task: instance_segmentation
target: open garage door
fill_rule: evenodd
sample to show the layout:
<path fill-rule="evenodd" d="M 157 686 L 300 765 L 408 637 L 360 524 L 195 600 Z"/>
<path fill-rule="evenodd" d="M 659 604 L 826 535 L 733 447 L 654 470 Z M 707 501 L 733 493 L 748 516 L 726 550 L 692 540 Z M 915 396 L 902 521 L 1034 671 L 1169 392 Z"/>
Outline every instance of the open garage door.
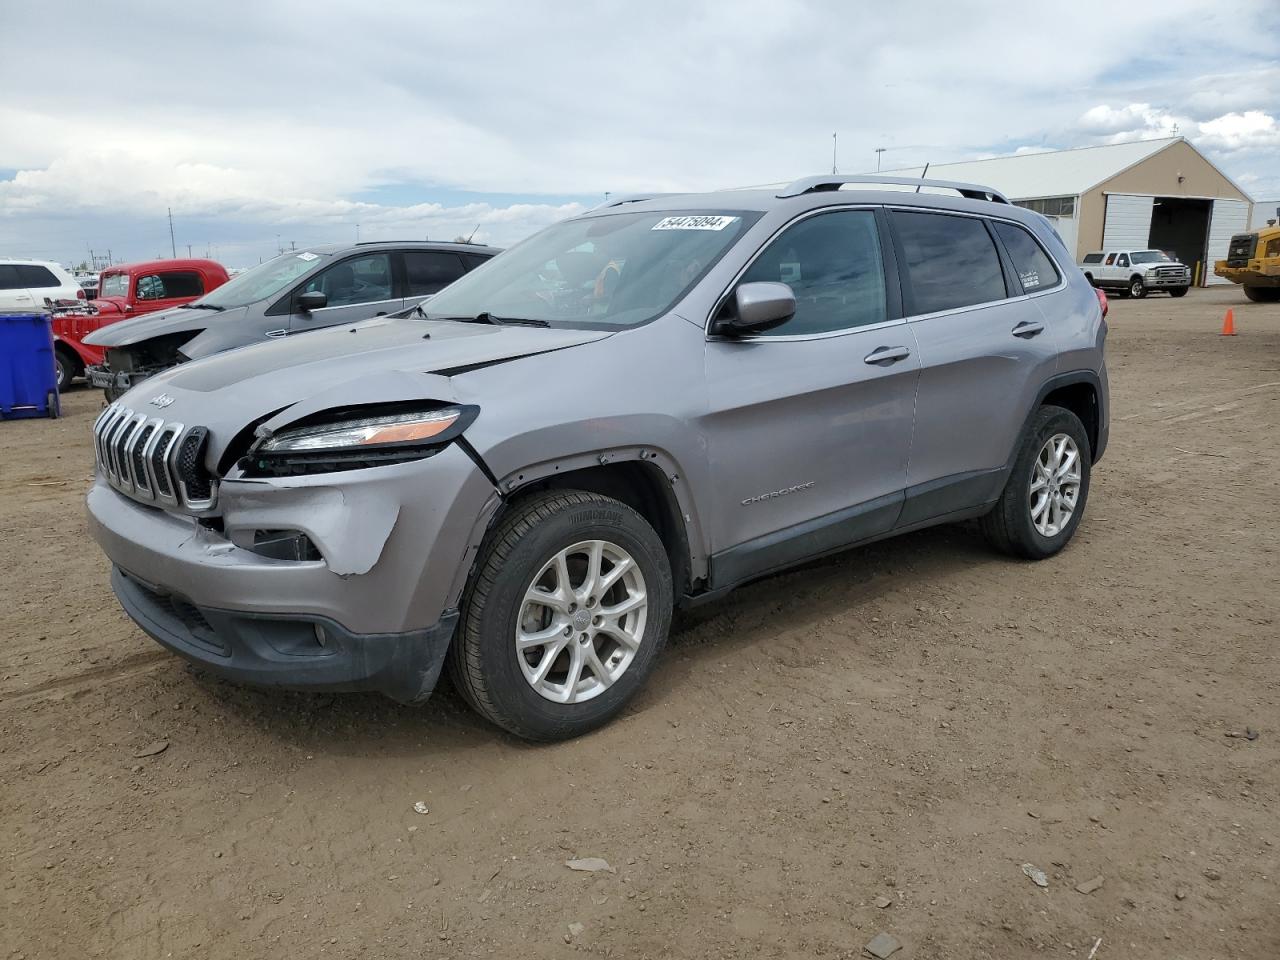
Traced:
<path fill-rule="evenodd" d="M 1149 245 L 1154 197 L 1117 194 L 1107 194 L 1103 239 L 1103 248 L 1108 251 L 1119 250 L 1144 249 Z"/>
<path fill-rule="evenodd" d="M 1206 257 L 1205 280 L 1206 285 L 1230 283 L 1226 279 L 1216 276 L 1213 272 L 1214 261 L 1226 259 L 1231 235 L 1247 232 L 1250 204 L 1242 201 L 1215 199 L 1212 204 Z"/>

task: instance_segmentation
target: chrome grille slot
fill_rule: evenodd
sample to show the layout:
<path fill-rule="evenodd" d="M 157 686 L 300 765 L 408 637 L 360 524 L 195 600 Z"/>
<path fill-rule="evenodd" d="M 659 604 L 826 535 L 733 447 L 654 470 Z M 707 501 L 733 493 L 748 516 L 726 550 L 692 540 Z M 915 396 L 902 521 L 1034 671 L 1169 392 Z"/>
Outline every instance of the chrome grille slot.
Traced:
<path fill-rule="evenodd" d="M 171 423 L 136 412 L 117 403 L 110 405 L 94 424 L 94 448 L 99 471 L 112 487 L 138 500 L 165 503 L 199 512 L 211 509 L 216 501 L 217 482 L 203 467 L 203 454 L 208 433 L 203 427 L 188 428 L 182 423 Z"/>

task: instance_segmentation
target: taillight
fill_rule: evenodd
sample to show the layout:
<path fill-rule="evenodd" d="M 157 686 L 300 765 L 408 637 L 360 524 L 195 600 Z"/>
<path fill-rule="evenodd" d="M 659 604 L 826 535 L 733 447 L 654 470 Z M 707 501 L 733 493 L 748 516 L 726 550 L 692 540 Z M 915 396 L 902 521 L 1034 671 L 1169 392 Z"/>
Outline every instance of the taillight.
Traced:
<path fill-rule="evenodd" d="M 85 291 L 83 288 L 77 288 L 77 297 L 79 300 L 83 300 L 87 299 Z"/>
<path fill-rule="evenodd" d="M 1095 293 L 1097 297 L 1102 314 L 1103 319 L 1107 318 L 1109 308 L 1107 296 L 1103 290 L 1099 288 L 1095 288 Z"/>

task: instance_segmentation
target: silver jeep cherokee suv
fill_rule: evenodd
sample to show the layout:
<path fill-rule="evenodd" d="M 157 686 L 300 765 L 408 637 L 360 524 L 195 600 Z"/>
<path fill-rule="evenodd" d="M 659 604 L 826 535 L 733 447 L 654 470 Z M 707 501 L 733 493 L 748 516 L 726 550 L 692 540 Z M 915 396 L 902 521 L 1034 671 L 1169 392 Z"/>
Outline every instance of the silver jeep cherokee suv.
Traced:
<path fill-rule="evenodd" d="M 406 318 L 377 318 L 288 342 L 255 345 L 170 369 L 135 388 L 105 410 L 94 426 L 98 471 L 87 501 L 94 535 L 113 563 L 112 585 L 126 611 L 158 642 L 220 676 L 251 683 L 330 690 L 378 690 L 406 703 L 427 698 L 447 661 L 454 682 L 479 713 L 521 737 L 548 740 L 580 735 L 615 715 L 653 671 L 674 608 L 839 549 L 939 523 L 976 517 L 995 546 L 1023 558 L 1044 559 L 1063 548 L 1078 526 L 1109 430 L 1104 317 L 1098 298 L 1047 222 L 985 187 L 929 181 L 815 177 L 779 188 L 626 198 L 549 228 L 468 274 Z"/>

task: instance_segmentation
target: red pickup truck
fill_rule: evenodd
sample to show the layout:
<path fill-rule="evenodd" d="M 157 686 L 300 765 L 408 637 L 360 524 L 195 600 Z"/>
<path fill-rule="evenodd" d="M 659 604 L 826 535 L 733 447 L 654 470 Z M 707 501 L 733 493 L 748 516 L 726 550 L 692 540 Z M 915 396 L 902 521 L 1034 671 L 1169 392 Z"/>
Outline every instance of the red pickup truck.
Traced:
<path fill-rule="evenodd" d="M 101 272 L 98 297 L 87 304 L 82 310 L 56 314 L 53 319 L 58 389 L 65 389 L 73 378 L 84 375 L 86 366 L 104 363 L 104 349 L 82 343 L 83 338 L 99 328 L 118 321 L 183 305 L 222 285 L 230 278 L 226 269 L 215 261 L 204 259 L 172 259 L 111 266 Z"/>

